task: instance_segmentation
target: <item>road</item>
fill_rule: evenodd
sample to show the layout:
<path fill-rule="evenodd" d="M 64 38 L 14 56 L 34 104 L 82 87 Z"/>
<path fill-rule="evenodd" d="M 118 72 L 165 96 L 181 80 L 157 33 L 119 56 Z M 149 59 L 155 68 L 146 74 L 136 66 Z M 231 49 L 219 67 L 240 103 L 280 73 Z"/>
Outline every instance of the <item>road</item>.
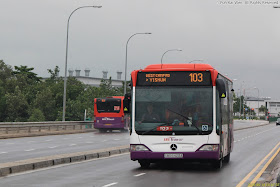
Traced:
<path fill-rule="evenodd" d="M 111 186 L 116 187 L 127 187 L 159 186 L 161 187 L 174 186 L 178 187 L 183 186 L 213 186 L 217 187 L 236 186 L 274 147 L 280 140 L 280 127 L 274 123 L 269 125 L 260 127 L 247 129 L 234 132 L 235 140 L 234 150 L 231 156 L 231 161 L 220 170 L 213 170 L 210 165 L 206 164 L 190 163 L 180 164 L 182 163 L 164 163 L 152 164 L 150 169 L 140 169 L 138 163 L 130 160 L 129 154 L 125 154 L 117 156 L 61 166 L 48 168 L 40 170 L 13 175 L 0 179 L 0 186 L 76 186 L 107 187 Z M 255 172 L 244 185 L 246 187 L 256 174 Z M 260 168 L 265 164 L 263 163 Z"/>
<path fill-rule="evenodd" d="M 0 140 L 0 163 L 4 163 L 9 162 L 27 159 L 66 153 L 73 153 L 82 151 L 86 151 L 117 146 L 125 145 L 129 144 L 129 134 L 116 131 L 112 133 L 101 133 L 97 132 L 76 134 L 44 136 L 9 139 Z M 255 122 L 238 120 L 239 121 L 235 121 L 234 128 L 247 127 L 261 124 L 264 121 L 253 121 Z"/>
<path fill-rule="evenodd" d="M 115 131 L 112 133 L 102 133 L 96 132 L 76 134 L 64 135 L 41 136 L 37 137 L 28 137 L 24 138 L 8 139 L 0 140 L 0 163 L 3 163 L 27 159 L 60 154 L 68 153 L 72 153 L 91 150 L 95 149 L 99 149 L 118 146 L 123 145 L 127 145 L 129 141 L 129 132 L 121 132 Z"/>

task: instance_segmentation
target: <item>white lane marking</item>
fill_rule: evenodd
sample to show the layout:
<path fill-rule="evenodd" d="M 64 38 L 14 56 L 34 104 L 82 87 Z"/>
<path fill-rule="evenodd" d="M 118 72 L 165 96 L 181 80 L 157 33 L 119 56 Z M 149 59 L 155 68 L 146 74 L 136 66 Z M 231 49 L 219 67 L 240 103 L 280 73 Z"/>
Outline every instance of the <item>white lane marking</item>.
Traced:
<path fill-rule="evenodd" d="M 84 138 L 82 137 L 78 137 L 78 139 Z"/>
<path fill-rule="evenodd" d="M 265 132 L 275 129 L 276 128 L 271 128 L 273 129 L 267 129 L 269 130 L 262 131 L 254 135 L 249 136 L 242 138 L 240 139 L 242 140 L 237 140 L 239 141 L 237 142 L 242 141 L 247 138 L 254 137 Z"/>
<path fill-rule="evenodd" d="M 79 164 L 91 162 L 99 160 L 103 160 L 115 157 L 118 157 L 130 154 L 131 153 L 121 153 L 123 154 L 119 154 L 113 155 L 109 157 L 96 158 L 96 159 L 85 160 L 80 162 L 76 162 L 65 164 L 63 164 L 55 166 L 39 169 L 23 172 L 21 173 L 11 174 L 7 176 L 5 176 L 5 178 L 7 178 L 23 175 L 32 173 L 40 171 L 44 171 L 53 169 L 65 167 L 76 164 Z M 4 177 L 0 177 L 0 179 L 4 178 Z"/>
<path fill-rule="evenodd" d="M 49 149 L 60 147 L 58 146 L 53 146 L 51 147 L 49 147 L 47 148 L 51 148 Z"/>
<path fill-rule="evenodd" d="M 51 139 L 47 139 L 49 140 L 45 140 L 46 142 L 51 141 L 53 140 Z"/>
<path fill-rule="evenodd" d="M 29 149 L 27 150 L 23 150 L 26 151 L 34 151 L 36 149 Z"/>
<path fill-rule="evenodd" d="M 76 144 L 71 144 L 68 146 L 74 146 L 78 144 Z"/>
<path fill-rule="evenodd" d="M 101 142 L 106 142 L 108 140 L 104 140 Z"/>
<path fill-rule="evenodd" d="M 121 140 L 119 139 L 113 139 L 116 141 Z"/>
<path fill-rule="evenodd" d="M 237 141 L 234 141 L 235 144 Z"/>
<path fill-rule="evenodd" d="M 107 187 L 112 186 L 117 184 L 117 182 L 113 182 L 115 183 L 111 183 L 103 186 L 103 187 Z"/>
<path fill-rule="evenodd" d="M 145 173 L 141 173 L 133 176 L 137 177 L 147 174 Z"/>
<path fill-rule="evenodd" d="M 1 152 L 0 154 L 5 154 L 9 152 L 7 152 Z"/>

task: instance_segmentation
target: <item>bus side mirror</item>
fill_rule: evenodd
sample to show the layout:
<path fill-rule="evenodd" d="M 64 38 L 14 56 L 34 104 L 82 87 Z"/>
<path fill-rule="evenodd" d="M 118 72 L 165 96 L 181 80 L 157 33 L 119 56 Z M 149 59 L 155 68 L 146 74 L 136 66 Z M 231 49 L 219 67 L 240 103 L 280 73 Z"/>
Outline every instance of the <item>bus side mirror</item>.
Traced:
<path fill-rule="evenodd" d="M 123 102 L 123 107 L 124 113 L 130 113 L 130 107 L 131 99 L 131 95 L 132 94 L 129 93 L 125 94 L 125 96 Z"/>
<path fill-rule="evenodd" d="M 217 89 L 219 92 L 219 97 L 222 98 L 226 98 L 226 88 L 224 80 L 217 78 L 216 81 L 216 85 Z"/>

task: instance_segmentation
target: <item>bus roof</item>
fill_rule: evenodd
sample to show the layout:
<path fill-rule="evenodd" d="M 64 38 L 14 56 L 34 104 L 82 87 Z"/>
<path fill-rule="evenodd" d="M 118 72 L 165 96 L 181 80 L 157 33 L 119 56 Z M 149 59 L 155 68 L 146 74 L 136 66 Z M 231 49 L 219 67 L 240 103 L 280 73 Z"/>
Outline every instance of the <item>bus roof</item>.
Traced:
<path fill-rule="evenodd" d="M 218 72 L 215 68 L 208 64 L 194 64 L 189 63 L 187 64 L 156 64 L 148 65 L 145 69 L 135 70 L 131 73 L 133 84 L 133 86 L 136 86 L 137 76 L 137 75 L 139 71 L 144 72 L 154 72 L 173 71 L 210 71 L 212 80 L 212 85 L 215 86 L 216 84 L 216 79 L 219 73 Z M 224 76 L 222 77 L 224 77 L 230 81 L 232 82 L 230 79 Z"/>
<path fill-rule="evenodd" d="M 203 71 L 208 70 L 212 70 L 214 69 L 211 65 L 207 64 L 191 64 L 187 63 L 189 64 L 158 64 L 148 65 L 143 71 L 147 70 L 149 71 L 153 70 L 168 71 L 183 71 L 198 70 Z"/>

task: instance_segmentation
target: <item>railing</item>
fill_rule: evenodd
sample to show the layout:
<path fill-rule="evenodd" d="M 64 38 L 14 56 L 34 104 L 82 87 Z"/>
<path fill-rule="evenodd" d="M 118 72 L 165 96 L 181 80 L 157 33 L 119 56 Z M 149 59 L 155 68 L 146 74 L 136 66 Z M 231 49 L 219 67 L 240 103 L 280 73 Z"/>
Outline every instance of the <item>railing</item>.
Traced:
<path fill-rule="evenodd" d="M 93 129 L 93 121 L 68 121 L 64 122 L 58 121 L 54 121 L 50 122 L 1 122 L 0 125 L 0 134 L 8 134 L 25 133 L 42 132 L 61 131 L 69 131 Z"/>

